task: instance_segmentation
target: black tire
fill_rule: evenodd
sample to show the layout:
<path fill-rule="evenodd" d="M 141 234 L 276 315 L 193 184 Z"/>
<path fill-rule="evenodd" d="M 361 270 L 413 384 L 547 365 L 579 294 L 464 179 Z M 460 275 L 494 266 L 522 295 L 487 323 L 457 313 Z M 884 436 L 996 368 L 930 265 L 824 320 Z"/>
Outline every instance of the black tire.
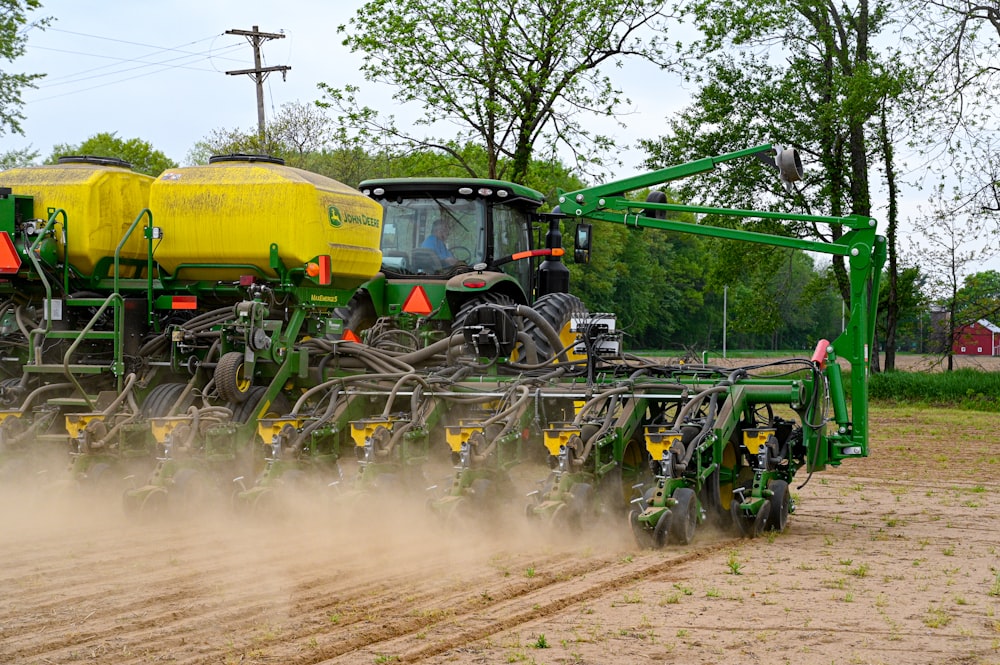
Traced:
<path fill-rule="evenodd" d="M 629 524 L 637 545 L 641 548 L 646 549 L 653 547 L 653 535 L 652 531 L 646 528 L 644 524 L 637 519 L 642 512 L 640 508 L 633 508 L 628 515 Z"/>
<path fill-rule="evenodd" d="M 673 541 L 682 545 L 688 545 L 693 539 L 697 524 L 698 514 L 697 498 L 693 489 L 682 487 L 674 490 L 673 499 L 677 502 L 671 510 L 673 514 L 670 532 Z"/>
<path fill-rule="evenodd" d="M 741 537 L 753 537 L 754 517 L 746 515 L 740 507 L 740 502 L 734 498 L 730 507 L 730 511 L 733 524 Z"/>
<path fill-rule="evenodd" d="M 496 508 L 495 502 L 496 490 L 494 484 L 491 480 L 484 478 L 477 478 L 471 483 L 469 488 L 473 500 L 480 509 L 491 509 Z"/>
<path fill-rule="evenodd" d="M 237 424 L 245 424 L 256 411 L 267 390 L 264 386 L 254 386 L 248 391 L 246 399 L 242 402 L 231 402 L 226 405 L 233 412 L 232 421 Z M 289 401 L 283 393 L 279 393 L 269 406 L 257 418 L 278 417 L 287 414 L 290 410 Z"/>
<path fill-rule="evenodd" d="M 200 470 L 189 468 L 182 468 L 173 475 L 173 485 L 169 492 L 169 500 L 172 511 L 178 514 L 194 514 L 203 509 L 210 493 L 209 481 Z"/>
<path fill-rule="evenodd" d="M 588 483 L 574 483 L 571 487 L 569 492 L 570 496 L 569 502 L 571 510 L 571 515 L 577 525 L 582 525 L 585 521 L 587 516 L 592 515 L 593 497 L 593 486 Z"/>
<path fill-rule="evenodd" d="M 751 538 L 755 538 L 763 533 L 768 522 L 770 514 L 772 511 L 772 504 L 770 500 L 766 500 L 761 506 L 754 520 Z"/>
<path fill-rule="evenodd" d="M 368 292 L 358 291 L 349 301 L 345 307 L 338 307 L 333 310 L 334 317 L 339 318 L 343 321 L 343 331 L 341 338 L 349 330 L 361 339 L 362 333 L 373 326 L 378 317 Z"/>
<path fill-rule="evenodd" d="M 219 360 L 214 373 L 217 392 L 222 401 L 240 403 L 247 401 L 252 387 L 252 377 L 246 377 L 244 373 L 245 367 L 244 356 L 242 352 L 233 351 L 223 355 Z"/>
<path fill-rule="evenodd" d="M 769 485 L 772 495 L 768 502 L 771 504 L 770 514 L 765 525 L 765 529 L 782 532 L 786 529 L 790 507 L 790 496 L 789 487 L 786 481 L 778 479 L 774 479 Z"/>
<path fill-rule="evenodd" d="M 667 545 L 673 521 L 673 513 L 669 510 L 663 510 L 661 513 L 656 525 L 652 532 L 652 540 L 653 546 L 657 549 L 661 549 Z"/>
<path fill-rule="evenodd" d="M 106 484 L 111 484 L 111 465 L 104 462 L 97 462 L 89 466 L 86 471 L 86 484 L 92 488 L 97 489 Z"/>
<path fill-rule="evenodd" d="M 183 383 L 163 383 L 153 388 L 148 394 L 143 403 L 141 411 L 144 418 L 148 419 L 165 417 L 171 415 L 170 410 L 187 386 Z M 188 394 L 173 415 L 182 415 L 194 400 L 193 392 Z"/>
<path fill-rule="evenodd" d="M 542 296 L 535 301 L 533 308 L 541 317 L 551 325 L 560 337 L 564 347 L 572 343 L 575 337 L 570 331 L 571 320 L 574 315 L 585 314 L 588 309 L 577 296 L 566 293 L 550 293 Z M 534 322 L 527 320 L 525 324 L 525 332 L 532 337 L 536 346 L 539 360 L 541 363 L 556 355 L 563 348 L 553 349 L 548 339 Z"/>
<path fill-rule="evenodd" d="M 470 313 L 477 307 L 481 305 L 488 304 L 503 307 L 513 307 L 518 304 L 511 298 L 504 294 L 492 292 L 487 292 L 476 295 L 462 303 L 454 317 L 452 324 L 452 334 L 461 332 Z"/>

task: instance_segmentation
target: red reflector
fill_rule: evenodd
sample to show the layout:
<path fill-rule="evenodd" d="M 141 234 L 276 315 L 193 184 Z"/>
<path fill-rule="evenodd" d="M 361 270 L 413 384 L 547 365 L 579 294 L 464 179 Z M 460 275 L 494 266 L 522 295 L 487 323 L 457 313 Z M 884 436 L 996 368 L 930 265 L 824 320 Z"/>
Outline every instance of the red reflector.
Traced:
<path fill-rule="evenodd" d="M 427 315 L 434 311 L 424 288 L 418 285 L 413 288 L 403 304 L 403 311 L 407 313 L 423 315 Z"/>
<path fill-rule="evenodd" d="M 171 309 L 178 310 L 197 309 L 197 296 L 173 296 L 171 302 Z"/>
<path fill-rule="evenodd" d="M 341 338 L 345 341 L 353 342 L 357 343 L 361 343 L 360 339 L 352 330 L 348 329 L 344 333 Z"/>
<path fill-rule="evenodd" d="M 253 285 L 255 282 L 255 275 L 241 275 L 239 281 L 241 287 L 247 287 Z"/>
<path fill-rule="evenodd" d="M 328 255 L 318 255 L 319 273 L 319 283 L 322 285 L 327 285 L 331 284 L 331 257 Z"/>
<path fill-rule="evenodd" d="M 463 286 L 467 288 L 471 288 L 475 289 L 482 288 L 486 286 L 486 281 L 481 279 L 467 279 L 463 282 Z"/>
<path fill-rule="evenodd" d="M 18 270 L 21 264 L 21 260 L 11 239 L 7 232 L 0 232 L 0 274 L 15 274 Z"/>

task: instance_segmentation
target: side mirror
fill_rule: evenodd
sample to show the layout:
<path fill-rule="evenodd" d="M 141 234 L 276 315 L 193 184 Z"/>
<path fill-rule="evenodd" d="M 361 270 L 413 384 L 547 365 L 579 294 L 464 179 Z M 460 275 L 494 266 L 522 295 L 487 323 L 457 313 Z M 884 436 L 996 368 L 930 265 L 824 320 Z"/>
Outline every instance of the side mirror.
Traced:
<path fill-rule="evenodd" d="M 590 260 L 591 244 L 591 234 L 592 228 L 590 224 L 579 223 L 575 229 L 574 248 L 574 261 L 578 263 L 588 264 Z"/>

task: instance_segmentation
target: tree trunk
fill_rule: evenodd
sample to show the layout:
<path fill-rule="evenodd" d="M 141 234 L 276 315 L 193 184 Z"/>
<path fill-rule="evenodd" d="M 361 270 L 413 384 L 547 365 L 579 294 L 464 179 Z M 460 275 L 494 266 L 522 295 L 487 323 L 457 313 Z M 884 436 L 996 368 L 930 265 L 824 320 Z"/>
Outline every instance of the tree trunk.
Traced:
<path fill-rule="evenodd" d="M 893 145 L 889 139 L 884 98 L 880 121 L 880 140 L 884 161 L 888 194 L 888 224 L 886 232 L 888 264 L 886 310 L 885 371 L 895 370 L 896 337 L 899 315 L 898 273 L 896 245 L 897 220 L 898 214 L 897 197 L 898 193 L 893 158 Z"/>

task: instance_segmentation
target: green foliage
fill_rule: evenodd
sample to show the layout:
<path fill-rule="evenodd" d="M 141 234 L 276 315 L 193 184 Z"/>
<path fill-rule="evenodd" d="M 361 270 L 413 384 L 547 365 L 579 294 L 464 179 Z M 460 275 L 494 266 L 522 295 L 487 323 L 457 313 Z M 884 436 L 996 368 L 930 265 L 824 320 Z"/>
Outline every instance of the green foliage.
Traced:
<path fill-rule="evenodd" d="M 52 154 L 47 158 L 46 163 L 55 164 L 60 157 L 73 155 L 78 156 L 82 155 L 117 158 L 130 163 L 135 171 L 158 177 L 164 170 L 176 167 L 176 163 L 168 158 L 165 154 L 153 148 L 151 144 L 138 138 L 124 140 L 118 138 L 114 132 L 96 134 L 78 145 L 62 144 L 54 146 Z"/>
<path fill-rule="evenodd" d="M 992 320 L 1000 314 L 1000 272 L 992 270 L 971 274 L 965 278 L 962 287 L 956 292 L 957 306 L 956 316 L 961 324 L 968 324 L 983 319 Z"/>
<path fill-rule="evenodd" d="M 502 0 L 490 3 L 457 3 L 444 0 L 370 0 L 339 30 L 346 35 L 344 43 L 364 58 L 361 70 L 367 80 L 395 86 L 394 100 L 418 106 L 422 113 L 415 123 L 433 132 L 440 123 L 459 128 L 457 137 L 418 137 L 397 127 L 393 117 L 384 117 L 358 101 L 360 90 L 355 87 L 336 88 L 322 83 L 323 103 L 339 110 L 343 124 L 384 149 L 399 153 L 400 148 L 451 152 L 450 146 L 474 142 L 487 149 L 487 168 L 481 172 L 455 152 L 451 155 L 471 176 L 499 178 L 521 182 L 536 150 L 563 144 L 576 156 L 578 169 L 600 164 L 599 155 L 614 145 L 611 139 L 591 133 L 580 120 L 581 115 L 613 116 L 627 102 L 600 67 L 627 55 L 645 58 L 664 67 L 670 64 L 665 46 L 667 23 L 662 3 L 651 0 Z"/>
<path fill-rule="evenodd" d="M 947 406 L 972 410 L 1000 412 L 1000 373 L 966 369 L 961 369 L 950 372 L 887 372 L 871 375 L 869 382 L 869 395 L 872 400 L 877 401 Z"/>
<path fill-rule="evenodd" d="M 21 27 L 28 23 L 28 14 L 42 6 L 40 0 L 0 0 L 0 59 L 11 63 L 24 54 L 27 41 L 27 31 Z M 23 89 L 36 87 L 34 83 L 45 75 L 35 74 L 13 73 L 0 68 L 0 136 L 10 133 L 23 134 L 20 122 L 25 119 L 21 109 L 23 102 L 21 95 Z M 42 29 L 49 23 L 50 19 L 42 18 L 33 21 L 32 26 Z"/>
<path fill-rule="evenodd" d="M 27 166 L 39 159 L 40 153 L 30 147 L 6 151 L 0 154 L 0 171 L 12 168 L 17 168 Z"/>

